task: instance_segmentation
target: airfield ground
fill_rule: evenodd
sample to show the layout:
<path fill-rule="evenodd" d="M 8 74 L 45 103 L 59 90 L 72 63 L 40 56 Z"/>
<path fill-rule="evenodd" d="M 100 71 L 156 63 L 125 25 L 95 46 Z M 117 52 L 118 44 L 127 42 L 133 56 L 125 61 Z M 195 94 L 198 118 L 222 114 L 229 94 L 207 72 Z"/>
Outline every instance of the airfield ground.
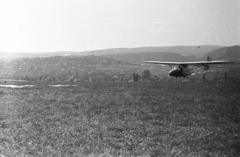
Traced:
<path fill-rule="evenodd" d="M 5 88 L 0 88 L 0 156 L 91 156 L 171 156 L 194 156 L 205 157 L 209 156 L 222 157 L 233 157 L 240 156 L 240 84 L 228 82 L 219 84 L 214 83 L 168 82 L 153 83 L 149 82 L 113 83 L 93 83 L 80 83 L 78 87 L 49 87 L 42 85 L 32 88 L 13 89 Z"/>

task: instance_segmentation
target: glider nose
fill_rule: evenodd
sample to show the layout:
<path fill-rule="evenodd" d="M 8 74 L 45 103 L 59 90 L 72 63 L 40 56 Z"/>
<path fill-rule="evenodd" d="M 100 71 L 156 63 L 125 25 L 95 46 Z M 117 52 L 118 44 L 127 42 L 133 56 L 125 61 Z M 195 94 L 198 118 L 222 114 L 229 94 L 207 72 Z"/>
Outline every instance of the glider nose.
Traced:
<path fill-rule="evenodd" d="M 177 77 L 179 74 L 179 70 L 175 67 L 169 71 L 169 76 L 173 76 Z"/>

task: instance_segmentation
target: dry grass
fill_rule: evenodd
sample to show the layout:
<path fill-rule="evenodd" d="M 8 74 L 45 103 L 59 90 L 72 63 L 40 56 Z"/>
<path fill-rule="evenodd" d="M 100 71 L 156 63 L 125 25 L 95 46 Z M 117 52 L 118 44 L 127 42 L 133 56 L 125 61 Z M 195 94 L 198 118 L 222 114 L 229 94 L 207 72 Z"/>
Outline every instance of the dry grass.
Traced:
<path fill-rule="evenodd" d="M 88 83 L 82 84 L 78 87 L 40 87 L 29 89 L 12 89 L 0 88 L 0 154 L 3 156 L 88 156 L 92 157 L 99 156 L 229 156 L 240 156 L 240 117 L 239 113 L 240 109 L 240 84 L 223 84 L 219 85 L 209 84 L 177 83 L 138 83 Z"/>

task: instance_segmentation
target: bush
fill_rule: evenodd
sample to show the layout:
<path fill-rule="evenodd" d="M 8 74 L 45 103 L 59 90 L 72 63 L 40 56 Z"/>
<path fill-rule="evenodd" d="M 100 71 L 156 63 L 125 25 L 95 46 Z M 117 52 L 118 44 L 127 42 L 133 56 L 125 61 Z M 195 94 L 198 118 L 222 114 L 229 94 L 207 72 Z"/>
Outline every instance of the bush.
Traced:
<path fill-rule="evenodd" d="M 145 70 L 144 69 L 143 74 L 142 76 L 143 80 L 148 80 L 149 79 L 151 75 L 149 70 Z"/>

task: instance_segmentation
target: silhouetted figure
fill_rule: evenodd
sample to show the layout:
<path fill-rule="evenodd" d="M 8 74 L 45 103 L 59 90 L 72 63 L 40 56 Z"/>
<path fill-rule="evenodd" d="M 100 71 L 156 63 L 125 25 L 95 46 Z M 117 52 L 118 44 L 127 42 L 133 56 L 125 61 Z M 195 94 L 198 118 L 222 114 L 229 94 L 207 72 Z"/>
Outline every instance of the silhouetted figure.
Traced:
<path fill-rule="evenodd" d="M 205 70 L 203 74 L 202 81 L 205 82 L 206 81 L 205 72 Z"/>
<path fill-rule="evenodd" d="M 208 56 L 207 59 L 207 61 L 212 61 L 212 58 Z"/>
<path fill-rule="evenodd" d="M 183 72 L 183 69 L 181 65 L 179 65 L 178 68 L 181 73 Z"/>

